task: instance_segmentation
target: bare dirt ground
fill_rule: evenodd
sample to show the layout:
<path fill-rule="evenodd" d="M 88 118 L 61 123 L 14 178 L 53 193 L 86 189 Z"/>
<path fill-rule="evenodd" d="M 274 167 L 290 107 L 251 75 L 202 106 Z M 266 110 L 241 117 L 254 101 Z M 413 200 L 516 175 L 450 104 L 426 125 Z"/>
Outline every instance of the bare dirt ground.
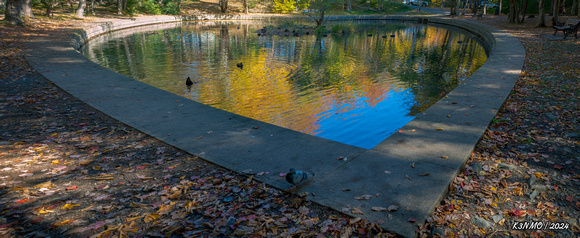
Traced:
<path fill-rule="evenodd" d="M 70 237 L 133 237 L 156 236 L 170 237 L 261 236 L 387 237 L 391 234 L 364 220 L 346 216 L 305 200 L 298 195 L 289 194 L 204 161 L 122 124 L 93 109 L 55 86 L 28 65 L 22 55 L 23 42 L 32 36 L 55 37 L 69 37 L 69 30 L 87 22 L 105 17 L 122 17 L 106 13 L 80 20 L 63 13 L 55 19 L 39 18 L 31 21 L 27 27 L 0 26 L 0 200 L 0 234 L 5 237 L 65 236 Z M 524 70 L 510 96 L 477 146 L 464 170 L 450 186 L 449 192 L 425 225 L 417 228 L 417 236 L 471 237 L 476 236 L 550 236 L 579 237 L 580 179 L 579 119 L 580 40 L 549 41 L 541 36 L 553 33 L 549 28 L 535 28 L 530 18 L 526 24 L 507 24 L 507 16 L 486 16 L 479 20 L 468 16 L 464 18 L 505 29 L 519 38 L 527 52 Z M 545 229 L 515 230 L 514 225 L 540 221 L 551 225 Z M 184 12 L 215 12 L 214 5 L 198 3 L 204 6 L 184 8 Z M 388 211 L 383 222 L 389 222 Z"/>

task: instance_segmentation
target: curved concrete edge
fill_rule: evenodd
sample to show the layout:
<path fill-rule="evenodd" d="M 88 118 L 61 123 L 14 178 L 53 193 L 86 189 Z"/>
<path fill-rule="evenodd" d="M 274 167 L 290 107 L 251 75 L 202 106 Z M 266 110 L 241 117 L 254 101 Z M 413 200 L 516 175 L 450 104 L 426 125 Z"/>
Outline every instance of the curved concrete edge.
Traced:
<path fill-rule="evenodd" d="M 98 110 L 130 126 L 188 152 L 237 172 L 252 168 L 253 172 L 270 171 L 269 175 L 255 178 L 280 189 L 286 189 L 290 186 L 277 173 L 286 172 L 291 167 L 314 171 L 317 175 L 314 182 L 299 189 L 311 192 L 310 200 L 338 211 L 346 207 L 359 207 L 366 217 L 372 222 L 379 222 L 383 228 L 407 237 L 413 237 L 415 224 L 407 222 L 412 218 L 422 223 L 433 211 L 445 194 L 448 187 L 465 163 L 495 114 L 509 94 L 521 72 L 526 52 L 517 39 L 509 34 L 495 28 L 470 22 L 436 18 L 430 17 L 430 22 L 457 26 L 476 33 L 490 46 L 491 52 L 487 62 L 464 83 L 401 129 L 402 133 L 396 133 L 371 150 L 364 149 L 304 134 L 223 111 L 180 97 L 111 71 L 85 58 L 72 47 L 69 38 L 54 42 L 40 38 L 26 43 L 26 57 L 31 66 L 58 86 Z M 255 15 L 208 15 L 179 17 L 171 16 L 147 17 L 96 23 L 73 36 L 73 46 L 79 46 L 92 37 L 111 31 L 144 25 L 187 20 L 243 20 Z M 404 16 L 341 16 L 336 19 L 412 20 L 417 18 Z M 392 219 L 387 219 L 387 213 L 370 211 L 373 206 L 387 207 L 394 204 L 401 208 L 392 214 Z M 356 200 L 352 197 L 366 194 L 374 196 L 369 200 Z M 273 19 L 275 15 L 261 15 L 251 19 Z M 348 162 L 336 160 L 339 156 L 348 157 Z"/>

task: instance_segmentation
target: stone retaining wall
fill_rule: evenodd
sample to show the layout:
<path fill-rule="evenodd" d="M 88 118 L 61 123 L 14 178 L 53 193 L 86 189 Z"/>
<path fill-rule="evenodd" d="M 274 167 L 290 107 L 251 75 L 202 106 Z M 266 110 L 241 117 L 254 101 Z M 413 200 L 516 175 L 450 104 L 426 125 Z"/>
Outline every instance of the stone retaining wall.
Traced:
<path fill-rule="evenodd" d="M 72 45 L 77 50 L 89 40 L 97 36 L 111 32 L 129 28 L 155 24 L 171 23 L 188 21 L 245 20 L 275 20 L 288 19 L 307 20 L 310 18 L 306 16 L 262 14 L 260 15 L 200 15 L 178 16 L 152 16 L 110 20 L 109 22 L 95 23 L 76 32 L 72 38 Z M 394 16 L 372 15 L 357 15 L 355 16 L 329 16 L 327 21 L 365 20 L 387 20 L 396 21 L 423 22 L 425 18 L 429 25 L 432 23 L 456 27 L 469 32 L 473 34 L 481 39 L 488 55 L 492 52 L 495 47 L 495 39 L 490 31 L 487 30 L 483 25 L 472 22 L 459 20 L 446 19 L 434 17 Z"/>

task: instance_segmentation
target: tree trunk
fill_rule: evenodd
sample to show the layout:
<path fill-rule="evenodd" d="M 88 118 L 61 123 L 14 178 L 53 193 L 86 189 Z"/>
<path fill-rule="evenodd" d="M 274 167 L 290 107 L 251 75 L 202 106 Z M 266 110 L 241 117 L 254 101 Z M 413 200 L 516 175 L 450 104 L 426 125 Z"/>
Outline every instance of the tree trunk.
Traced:
<path fill-rule="evenodd" d="M 560 1 L 558 0 L 554 0 L 553 15 L 553 21 L 557 23 L 559 22 L 559 11 Z"/>
<path fill-rule="evenodd" d="M 118 5 L 118 9 L 117 7 L 118 13 L 120 16 L 122 13 L 123 3 L 122 3 L 123 1 L 121 0 L 119 0 L 117 1 Z"/>
<path fill-rule="evenodd" d="M 510 6 L 509 19 L 509 23 L 516 23 L 517 15 L 517 10 L 516 6 L 517 4 L 516 0 L 510 0 Z"/>
<path fill-rule="evenodd" d="M 177 15 L 180 15 L 181 5 L 181 0 L 177 0 Z"/>
<path fill-rule="evenodd" d="M 545 20 L 544 0 L 539 0 L 539 20 L 538 27 L 546 27 Z"/>
<path fill-rule="evenodd" d="M 452 0 L 451 2 L 450 11 L 450 15 L 452 16 L 457 15 L 457 12 L 455 10 L 455 1 Z"/>
<path fill-rule="evenodd" d="M 514 11 L 515 13 L 516 23 L 521 23 L 519 16 L 520 12 L 520 7 L 518 3 L 518 0 L 514 0 L 516 1 L 515 7 L 515 11 Z"/>
<path fill-rule="evenodd" d="M 228 0 L 221 0 L 219 1 L 220 9 L 221 13 L 227 13 L 228 7 Z"/>
<path fill-rule="evenodd" d="M 91 15 L 95 15 L 94 10 L 94 6 L 96 2 L 95 0 L 91 0 L 89 6 L 89 14 Z"/>
<path fill-rule="evenodd" d="M 248 6 L 247 0 L 243 0 L 243 10 L 245 14 L 248 14 L 249 11 Z M 296 1 L 296 11 L 298 11 L 298 2 L 300 1 Z"/>
<path fill-rule="evenodd" d="M 577 0 L 577 16 L 580 17 L 580 0 Z"/>
<path fill-rule="evenodd" d="M 23 18 L 34 18 L 34 15 L 32 13 L 31 0 L 7 0 L 6 4 L 5 15 L 5 19 L 9 24 L 22 26 L 24 25 Z"/>
<path fill-rule="evenodd" d="M 524 23 L 527 11 L 528 0 L 523 0 L 523 5 L 521 11 L 521 21 L 519 22 Z"/>
<path fill-rule="evenodd" d="M 84 11 L 86 4 L 86 0 L 79 0 L 78 8 L 77 9 L 75 14 L 77 16 L 75 17 L 82 18 L 84 17 Z"/>
<path fill-rule="evenodd" d="M 501 15 L 502 9 L 502 4 L 503 6 L 502 1 L 504 0 L 500 0 L 499 3 L 499 15 Z"/>

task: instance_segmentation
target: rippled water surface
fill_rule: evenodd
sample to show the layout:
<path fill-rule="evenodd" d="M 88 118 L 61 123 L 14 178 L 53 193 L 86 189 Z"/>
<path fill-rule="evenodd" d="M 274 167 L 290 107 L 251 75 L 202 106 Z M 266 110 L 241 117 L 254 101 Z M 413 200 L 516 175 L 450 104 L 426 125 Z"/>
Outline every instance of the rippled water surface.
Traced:
<path fill-rule="evenodd" d="M 317 37 L 312 35 L 294 36 L 257 36 L 256 30 L 275 23 L 240 22 L 206 22 L 156 26 L 119 32 L 102 36 L 89 42 L 83 49 L 87 57 L 110 69 L 162 89 L 211 106 L 241 115 L 294 130 L 364 148 L 372 148 L 411 120 L 454 88 L 484 63 L 487 57 L 483 48 L 474 37 L 453 29 L 435 26 L 395 22 L 367 22 L 358 23 L 357 32 L 345 35 L 330 34 L 326 37 Z M 195 82 L 190 88 L 184 84 L 188 76 Z M 236 67 L 237 63 L 243 63 L 243 68 Z"/>

